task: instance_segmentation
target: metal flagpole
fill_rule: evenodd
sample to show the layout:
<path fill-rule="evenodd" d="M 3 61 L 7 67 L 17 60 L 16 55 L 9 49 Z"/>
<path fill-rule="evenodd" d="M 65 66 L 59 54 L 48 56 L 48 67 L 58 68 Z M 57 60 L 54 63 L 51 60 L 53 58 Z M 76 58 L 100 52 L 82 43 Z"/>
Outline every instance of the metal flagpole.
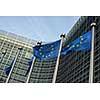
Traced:
<path fill-rule="evenodd" d="M 91 50 L 90 63 L 89 76 L 89 83 L 93 83 L 93 72 L 94 60 L 94 36 L 96 23 L 92 23 L 91 25 L 92 29 L 92 37 Z"/>
<path fill-rule="evenodd" d="M 59 37 L 61 37 L 61 41 L 59 50 L 57 60 L 54 72 L 52 83 L 55 83 L 56 81 L 57 74 L 59 63 L 61 50 L 62 48 L 62 44 L 65 37 L 65 34 L 63 34 Z"/>
<path fill-rule="evenodd" d="M 3 59 L 6 53 L 6 51 L 2 51 L 2 55 L 0 61 L 0 67 L 1 67 Z M 2 73 L 3 75 L 3 70 L 0 74 L 0 80 L 1 78 L 3 82 Z"/>
<path fill-rule="evenodd" d="M 1 56 L 0 63 L 1 63 L 6 53 L 6 51 L 3 51 L 2 54 L 4 55 Z"/>
<path fill-rule="evenodd" d="M 33 67 L 36 57 L 33 58 L 35 59 L 33 59 L 31 67 L 29 72 L 28 77 L 26 81 L 26 83 L 28 83 L 32 72 Z"/>
<path fill-rule="evenodd" d="M 22 48 L 18 48 L 18 52 L 17 53 L 13 64 L 9 74 L 7 78 L 6 83 L 8 83 L 10 78 L 15 65 L 17 59 L 20 52 L 21 49 L 22 51 Z"/>
<path fill-rule="evenodd" d="M 30 78 L 32 71 L 34 63 L 35 63 L 36 57 L 33 58 L 35 59 L 33 59 L 31 67 L 29 72 L 28 77 L 26 81 L 26 83 L 29 83 Z M 41 45 L 42 42 L 37 42 L 37 45 Z"/>

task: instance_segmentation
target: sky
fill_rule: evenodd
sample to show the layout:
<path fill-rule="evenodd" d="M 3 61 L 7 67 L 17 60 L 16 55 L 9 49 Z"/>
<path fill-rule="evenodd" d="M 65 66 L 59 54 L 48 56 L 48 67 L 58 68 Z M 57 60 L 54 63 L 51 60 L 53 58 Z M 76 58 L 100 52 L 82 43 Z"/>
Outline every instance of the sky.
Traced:
<path fill-rule="evenodd" d="M 0 16 L 0 30 L 2 30 L 13 33 L 26 37 L 30 39 L 32 39 L 38 41 L 50 42 L 55 41 L 61 38 L 60 37 L 60 36 L 62 33 L 67 34 L 79 18 L 79 16 Z"/>

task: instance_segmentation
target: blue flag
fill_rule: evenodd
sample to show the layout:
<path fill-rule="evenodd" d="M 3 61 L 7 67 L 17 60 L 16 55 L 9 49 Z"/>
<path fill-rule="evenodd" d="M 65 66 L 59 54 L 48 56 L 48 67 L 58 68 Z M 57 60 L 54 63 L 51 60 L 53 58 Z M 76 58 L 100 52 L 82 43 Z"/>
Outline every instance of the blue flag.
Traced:
<path fill-rule="evenodd" d="M 58 40 L 58 41 L 50 43 L 43 45 L 41 45 L 33 47 L 33 51 L 34 57 L 35 55 L 38 59 L 43 60 L 48 60 L 56 58 L 58 55 L 59 50 L 60 46 L 60 44 L 61 40 Z"/>
<path fill-rule="evenodd" d="M 0 52 L 0 60 L 2 58 L 2 54 Z"/>
<path fill-rule="evenodd" d="M 15 58 L 14 58 L 11 63 L 10 66 L 6 67 L 4 70 L 7 76 L 9 75 L 11 69 L 14 62 Z"/>
<path fill-rule="evenodd" d="M 64 48 L 61 52 L 62 55 L 65 55 L 72 51 L 79 51 L 90 50 L 91 49 L 91 45 L 92 33 L 91 31 L 90 31 L 86 33 L 81 36 L 72 42 Z"/>
<path fill-rule="evenodd" d="M 28 69 L 25 76 L 29 73 L 32 63 L 32 62 L 34 58 L 34 56 L 32 56 L 32 57 L 29 61 L 28 63 L 29 65 Z"/>

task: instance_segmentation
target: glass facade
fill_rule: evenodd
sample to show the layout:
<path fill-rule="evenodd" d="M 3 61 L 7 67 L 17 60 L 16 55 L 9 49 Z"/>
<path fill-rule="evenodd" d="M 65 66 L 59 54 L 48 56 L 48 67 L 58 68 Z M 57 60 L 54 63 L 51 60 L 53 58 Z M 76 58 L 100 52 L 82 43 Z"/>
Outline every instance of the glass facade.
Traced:
<path fill-rule="evenodd" d="M 22 47 L 23 48 L 20 53 L 19 52 L 18 58 L 15 65 L 9 81 L 10 82 L 25 82 L 27 77 L 25 75 L 28 68 L 28 62 L 32 55 L 32 45 L 35 45 L 35 41 L 29 40 L 23 37 L 18 36 L 14 34 L 5 32 L 6 31 L 0 31 L 0 52 L 2 55 L 2 59 L 0 61 L 0 82 L 6 82 L 7 76 L 4 71 L 5 68 L 9 66 L 16 55 L 19 47 Z M 3 54 L 4 50 L 6 52 L 4 56 Z"/>
<path fill-rule="evenodd" d="M 40 61 L 36 60 L 34 64 L 33 70 L 30 78 L 29 82 L 36 83 L 51 83 L 52 81 L 54 70 L 56 62 L 55 60 L 47 61 Z"/>
<path fill-rule="evenodd" d="M 28 75 L 26 77 L 26 73 L 29 67 L 28 61 L 31 59 L 33 50 L 32 51 L 32 46 L 33 46 L 38 42 L 30 40 L 23 37 L 18 36 L 14 34 L 5 32 L 6 31 L 0 31 L 0 53 L 3 53 L 5 50 L 6 54 L 2 57 L 4 58 L 0 61 L 0 81 L 1 83 L 5 83 L 7 79 L 7 76 L 4 71 L 5 67 L 8 67 L 9 66 L 16 55 L 19 47 L 22 47 L 23 48 L 20 52 L 19 54 L 13 70 L 11 74 L 11 76 L 9 80 L 9 83 L 25 83 L 27 79 Z M 55 65 L 56 61 L 55 60 L 45 61 L 39 61 L 37 58 L 36 60 L 33 66 L 34 66 L 29 80 L 30 83 L 51 83 L 52 81 L 54 70 Z"/>
<path fill-rule="evenodd" d="M 29 60 L 32 56 L 32 46 L 36 44 L 36 41 L 30 40 L 23 37 L 18 36 L 11 33 L 8 33 L 4 31 L 0 31 L 0 53 L 1 53 L 5 51 L 6 53 L 0 61 L 0 82 L 6 83 L 7 76 L 4 72 L 4 68 L 10 65 L 11 62 L 15 56 L 19 47 L 20 47 L 24 48 L 21 50 L 15 65 L 9 81 L 11 83 L 25 83 L 27 79 L 28 75 L 26 77 L 25 75 L 27 71 L 29 66 L 28 63 Z M 88 83 L 89 81 L 89 76 L 90 58 L 90 51 L 79 51 L 75 52 L 70 52 L 69 54 L 60 57 L 60 62 L 57 75 L 56 83 Z M 73 27 L 68 34 L 64 43 L 63 46 L 64 47 L 71 42 L 77 38 L 81 35 L 90 30 L 91 30 L 91 26 L 90 26 L 92 22 L 96 22 L 95 39 L 94 61 L 94 83 L 99 82 L 100 82 L 100 51 L 100 17 L 98 16 L 83 16 L 81 17 L 80 17 L 76 24 Z M 52 81 L 54 71 L 56 63 L 56 59 L 54 59 L 47 61 L 39 61 L 37 58 L 34 64 L 31 75 L 29 81 L 31 83 L 51 83 Z"/>
<path fill-rule="evenodd" d="M 60 62 L 57 78 L 56 82 L 59 82 L 63 83 L 61 82 L 68 83 L 88 83 L 89 81 L 89 75 L 90 59 L 90 51 L 75 51 L 77 52 L 72 52 L 68 54 L 65 56 L 61 57 Z M 91 23 L 94 22 L 97 24 L 95 30 L 95 41 L 94 45 L 95 43 L 94 58 L 94 75 L 93 79 L 94 83 L 99 82 L 100 82 L 100 61 L 99 63 L 100 58 L 99 54 L 100 46 L 100 17 L 98 16 L 82 16 L 84 17 L 80 17 L 80 18 L 68 34 L 68 38 L 66 40 L 65 46 L 66 45 L 78 37 L 86 32 L 89 32 L 87 31 L 91 30 Z"/>

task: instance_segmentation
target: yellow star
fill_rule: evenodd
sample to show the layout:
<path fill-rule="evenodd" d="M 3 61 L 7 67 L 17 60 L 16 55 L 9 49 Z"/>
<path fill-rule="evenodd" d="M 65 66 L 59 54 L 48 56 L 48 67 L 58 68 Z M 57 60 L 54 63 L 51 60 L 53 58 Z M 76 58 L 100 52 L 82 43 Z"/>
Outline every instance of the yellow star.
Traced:
<path fill-rule="evenodd" d="M 41 51 L 41 49 L 38 50 Z"/>
<path fill-rule="evenodd" d="M 81 38 L 81 40 L 84 40 L 84 38 Z"/>
<path fill-rule="evenodd" d="M 54 50 L 54 48 L 51 48 L 51 50 Z"/>
<path fill-rule="evenodd" d="M 42 55 L 41 51 L 40 54 L 41 55 Z"/>
<path fill-rule="evenodd" d="M 82 42 L 79 43 L 82 44 Z"/>
<path fill-rule="evenodd" d="M 41 56 L 44 58 L 44 55 Z"/>
<path fill-rule="evenodd" d="M 67 47 L 70 47 L 68 44 Z"/>
<path fill-rule="evenodd" d="M 53 53 L 51 50 L 51 55 Z"/>
<path fill-rule="evenodd" d="M 83 36 L 80 36 L 80 38 L 83 38 Z"/>
<path fill-rule="evenodd" d="M 75 46 L 79 47 L 79 44 L 78 44 Z"/>
<path fill-rule="evenodd" d="M 48 57 L 47 55 L 46 58 Z"/>
<path fill-rule="evenodd" d="M 76 45 L 71 46 L 74 48 L 75 46 Z"/>

